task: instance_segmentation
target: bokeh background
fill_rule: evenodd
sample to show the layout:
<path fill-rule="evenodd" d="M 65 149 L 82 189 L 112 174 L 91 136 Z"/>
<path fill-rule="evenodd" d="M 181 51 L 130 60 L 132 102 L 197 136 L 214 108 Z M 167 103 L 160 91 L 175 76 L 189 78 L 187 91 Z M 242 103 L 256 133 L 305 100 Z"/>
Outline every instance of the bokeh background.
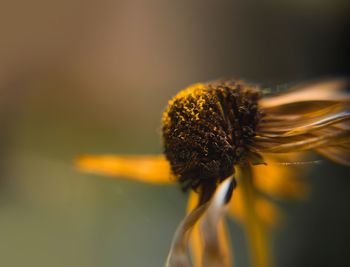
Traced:
<path fill-rule="evenodd" d="M 346 76 L 350 74 L 349 52 L 350 6 L 348 1 L 342 0 L 190 1 L 135 0 L 129 1 L 59 0 L 2 0 L 0 11 L 0 227 L 0 266 L 12 267 L 27 266 L 71 267 L 162 266 L 175 228 L 185 212 L 186 198 L 177 187 L 161 186 L 157 187 L 125 180 L 116 180 L 77 172 L 71 163 L 77 154 L 88 153 L 152 154 L 161 152 L 160 131 L 160 117 L 168 99 L 179 90 L 192 83 L 225 77 L 241 78 L 268 86 L 335 76 Z M 288 222 L 274 234 L 275 266 L 349 266 L 350 240 L 350 190 L 349 169 L 324 162 L 313 167 L 307 178 L 312 190 L 308 198 L 302 202 L 282 202 Z M 245 240 L 240 225 L 229 223 L 234 245 L 236 266 L 249 266 Z"/>

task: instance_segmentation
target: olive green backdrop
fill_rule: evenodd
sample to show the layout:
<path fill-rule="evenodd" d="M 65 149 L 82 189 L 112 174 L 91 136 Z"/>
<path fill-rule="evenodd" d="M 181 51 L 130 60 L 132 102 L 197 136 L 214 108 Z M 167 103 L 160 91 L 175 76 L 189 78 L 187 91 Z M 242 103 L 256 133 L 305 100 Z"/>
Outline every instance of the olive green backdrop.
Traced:
<path fill-rule="evenodd" d="M 120 179 L 116 180 L 77 172 L 72 165 L 74 157 L 82 153 L 116 153 L 129 154 L 161 152 L 160 132 L 159 128 L 161 113 L 170 97 L 190 83 L 220 78 L 240 78 L 270 86 L 313 79 L 350 74 L 348 33 L 350 7 L 347 1 L 291 1 L 163 1 L 159 0 L 117 1 L 83 1 L 79 0 L 47 1 L 36 0 L 26 1 L 3 1 L 0 11 L 1 44 L 0 55 L 0 266 L 13 267 L 26 266 L 61 267 L 162 266 L 175 228 L 185 212 L 186 198 L 176 186 L 153 186 Z M 306 179 L 310 182 L 312 190 L 308 199 L 303 202 L 282 202 L 287 218 L 285 226 L 275 233 L 274 240 L 276 266 L 349 266 L 350 218 L 349 212 L 350 196 L 349 170 L 331 163 L 323 162 L 314 166 Z M 230 223 L 236 266 L 249 266 L 245 240 L 239 224 Z"/>

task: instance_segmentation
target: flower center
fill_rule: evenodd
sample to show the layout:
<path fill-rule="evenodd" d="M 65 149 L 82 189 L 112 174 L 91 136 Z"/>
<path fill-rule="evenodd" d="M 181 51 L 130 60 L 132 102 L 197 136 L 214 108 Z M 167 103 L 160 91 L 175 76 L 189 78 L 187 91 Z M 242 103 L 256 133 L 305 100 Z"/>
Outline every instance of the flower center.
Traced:
<path fill-rule="evenodd" d="M 215 186 L 234 172 L 234 165 L 248 161 L 251 153 L 252 140 L 261 117 L 261 113 L 258 108 L 258 101 L 261 95 L 260 90 L 253 86 L 244 83 L 240 81 L 218 81 L 205 84 L 196 84 L 180 92 L 169 102 L 162 119 L 162 127 L 164 147 L 164 152 L 171 166 L 173 172 L 184 190 L 191 188 L 195 190 L 200 186 L 207 184 Z"/>

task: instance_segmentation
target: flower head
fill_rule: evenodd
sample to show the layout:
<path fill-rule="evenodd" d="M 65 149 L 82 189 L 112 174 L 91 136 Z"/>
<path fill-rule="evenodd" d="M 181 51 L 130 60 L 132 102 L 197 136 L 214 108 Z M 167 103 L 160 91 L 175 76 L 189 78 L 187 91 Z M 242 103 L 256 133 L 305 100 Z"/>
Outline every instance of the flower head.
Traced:
<path fill-rule="evenodd" d="M 184 190 L 191 188 L 195 190 L 199 188 L 202 192 L 203 201 L 207 200 L 214 191 L 217 185 L 225 179 L 233 174 L 235 165 L 245 162 L 255 161 L 258 155 L 250 148 L 253 144 L 253 139 L 262 116 L 258 108 L 258 101 L 261 94 L 258 89 L 242 82 L 232 81 L 224 81 L 205 84 L 196 84 L 179 93 L 169 102 L 168 107 L 163 114 L 163 134 L 164 152 L 171 165 L 172 172 L 177 178 Z"/>
<path fill-rule="evenodd" d="M 254 265 L 261 267 L 271 266 L 269 234 L 280 218 L 276 205 L 264 198 L 261 192 L 266 193 L 274 197 L 298 197 L 304 195 L 306 189 L 305 184 L 294 175 L 293 166 L 284 166 L 283 162 L 297 162 L 309 151 L 315 152 L 341 164 L 350 165 L 350 95 L 345 91 L 347 80 L 333 80 L 304 85 L 279 95 L 264 97 L 259 87 L 240 81 L 218 81 L 193 85 L 177 94 L 168 104 L 162 119 L 162 130 L 165 156 L 84 156 L 79 158 L 77 164 L 80 169 L 115 176 L 124 176 L 155 183 L 170 183 L 177 181 L 184 191 L 191 190 L 188 213 L 176 231 L 166 263 L 166 267 L 181 266 L 191 266 L 187 253 L 187 246 L 191 244 L 192 258 L 196 266 L 231 266 L 231 251 L 224 221 L 224 215 L 227 211 L 244 226 L 249 240 Z"/>

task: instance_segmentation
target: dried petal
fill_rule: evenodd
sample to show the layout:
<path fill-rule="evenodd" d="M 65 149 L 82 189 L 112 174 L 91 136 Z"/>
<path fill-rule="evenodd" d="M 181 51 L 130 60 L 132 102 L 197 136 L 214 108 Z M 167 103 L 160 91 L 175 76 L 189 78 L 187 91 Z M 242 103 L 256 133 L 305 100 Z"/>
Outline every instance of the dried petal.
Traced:
<path fill-rule="evenodd" d="M 212 201 L 209 207 L 200 224 L 200 226 L 204 241 L 204 246 L 202 258 L 203 267 L 227 267 L 231 266 L 230 246 L 227 238 L 223 236 L 224 223 L 223 219 L 226 209 L 226 197 L 230 187 L 230 183 L 234 182 L 232 177 L 231 179 L 226 179 L 221 185 L 216 192 Z"/>
<path fill-rule="evenodd" d="M 177 229 L 174 235 L 170 250 L 164 267 L 190 267 L 191 265 L 190 260 L 187 254 L 188 243 L 189 235 L 194 226 L 199 219 L 206 211 L 208 207 L 209 203 L 206 203 L 197 207 L 182 220 Z"/>
<path fill-rule="evenodd" d="M 187 251 L 189 237 L 194 227 L 201 217 L 201 216 L 205 214 L 199 226 L 196 230 L 196 235 L 194 245 L 199 247 L 194 247 L 194 251 L 196 251 L 197 255 L 196 263 L 202 264 L 198 266 L 225 267 L 230 266 L 230 250 L 224 234 L 222 221 L 224 213 L 224 208 L 226 204 L 226 199 L 232 180 L 228 178 L 219 186 L 211 200 L 193 209 L 183 220 L 178 227 L 175 233 L 165 266 L 166 267 L 187 267 L 191 266 Z M 198 255 L 202 255 L 202 259 L 200 261 Z"/>
<path fill-rule="evenodd" d="M 277 108 L 281 109 L 283 106 L 291 104 L 294 105 L 297 103 L 303 103 L 303 106 L 299 106 L 299 110 L 309 109 L 314 105 L 304 105 L 306 101 L 306 103 L 313 103 L 317 104 L 319 109 L 317 102 L 342 101 L 340 102 L 350 101 L 350 96 L 345 90 L 349 82 L 349 81 L 341 79 L 336 80 L 324 81 L 309 83 L 295 88 L 285 93 L 278 96 L 274 96 L 262 99 L 259 103 L 262 108 L 266 109 Z"/>
<path fill-rule="evenodd" d="M 258 152 L 267 153 L 290 153 L 290 152 L 311 150 L 316 151 L 332 160 L 343 164 L 347 164 L 350 151 L 344 144 L 350 143 L 350 94 L 345 90 L 350 81 L 344 80 L 334 80 L 332 81 L 320 82 L 303 86 L 291 91 L 278 96 L 262 99 L 259 103 L 266 116 L 261 122 L 255 138 L 255 145 Z"/>

